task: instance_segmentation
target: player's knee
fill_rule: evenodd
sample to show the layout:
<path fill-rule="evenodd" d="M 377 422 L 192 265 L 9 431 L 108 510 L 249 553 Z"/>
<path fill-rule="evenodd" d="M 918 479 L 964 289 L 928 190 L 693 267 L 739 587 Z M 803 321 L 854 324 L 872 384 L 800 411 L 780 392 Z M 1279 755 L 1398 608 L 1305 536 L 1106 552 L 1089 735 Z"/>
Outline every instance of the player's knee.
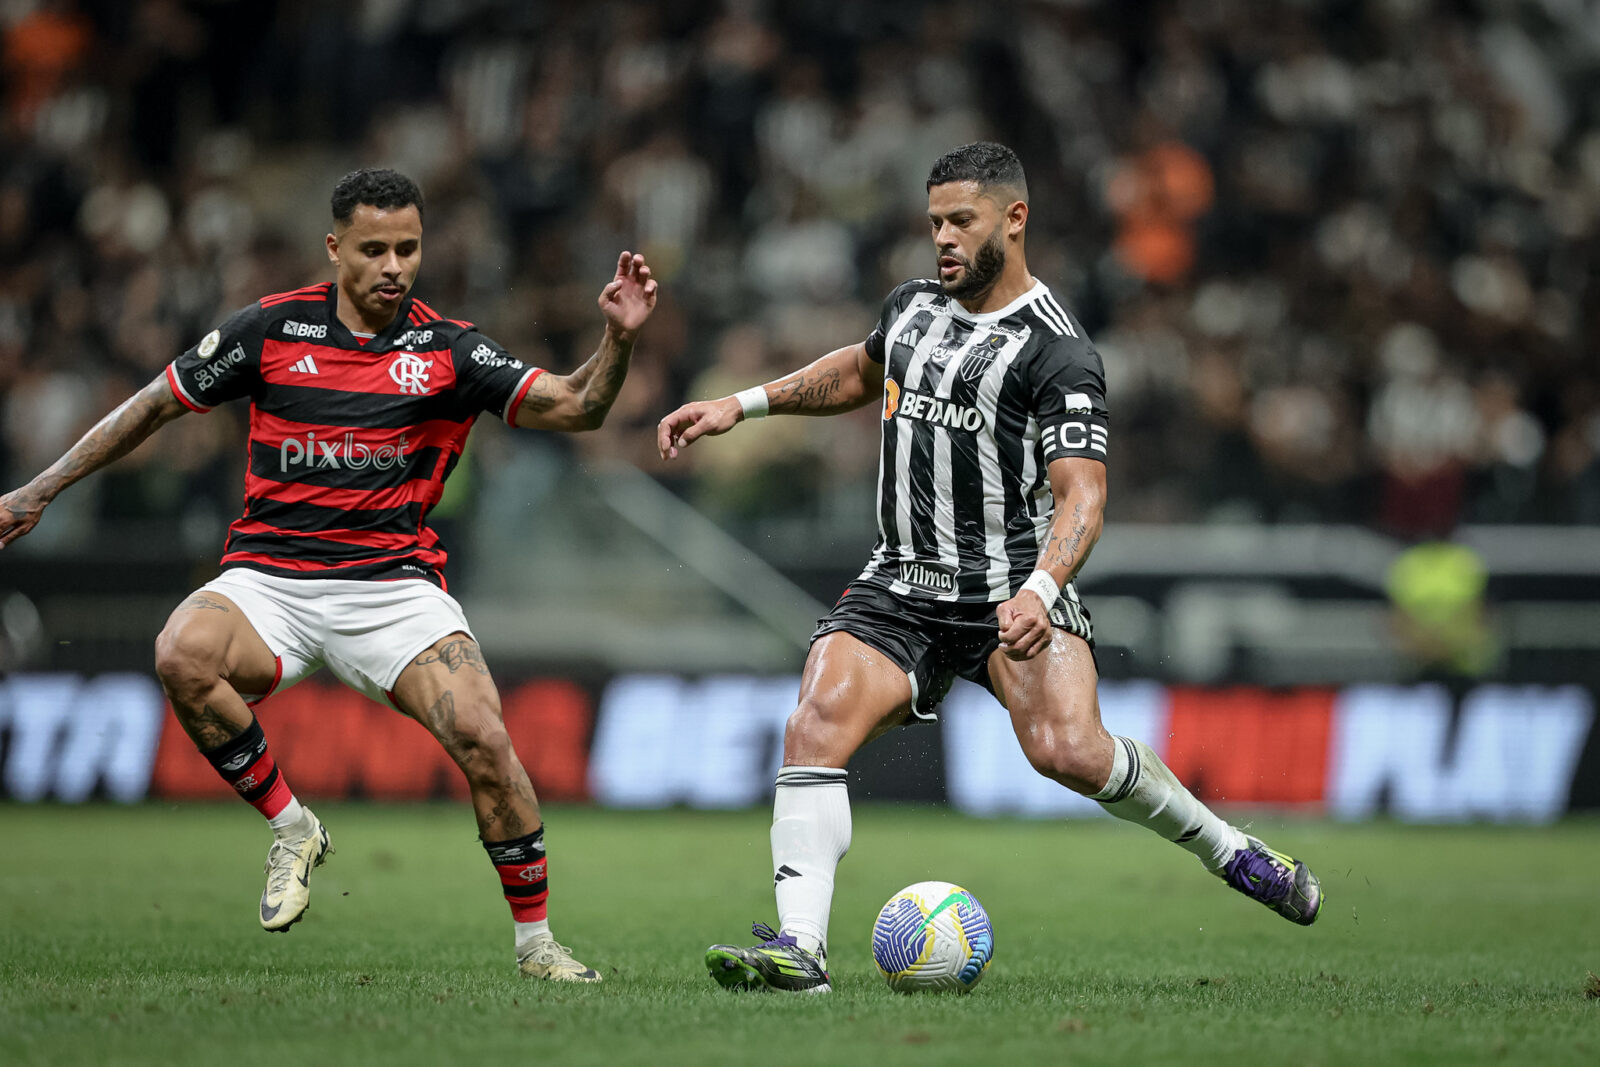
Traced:
<path fill-rule="evenodd" d="M 784 740 L 784 757 L 786 762 L 842 767 L 864 740 L 872 725 L 851 719 L 851 707 L 836 702 L 820 701 L 803 695 L 800 702 L 787 721 Z"/>
<path fill-rule="evenodd" d="M 808 698 L 803 698 L 792 713 L 786 723 L 785 740 L 786 749 L 825 746 L 841 732 L 844 726 L 844 717 L 838 710 L 827 703 Z"/>
<path fill-rule="evenodd" d="M 1069 732 L 1043 732 L 1028 739 L 1023 748 L 1029 762 L 1038 773 L 1082 794 L 1091 795 L 1103 788 L 1109 769 L 1106 756 L 1090 735 L 1079 736 Z"/>
<path fill-rule="evenodd" d="M 509 779 L 516 759 L 510 738 L 497 711 L 484 707 L 479 714 L 459 718 L 454 728 L 440 739 L 470 781 L 488 785 Z"/>
<path fill-rule="evenodd" d="M 167 693 L 180 697 L 188 693 L 209 691 L 220 676 L 223 652 L 214 638 L 199 628 L 182 621 L 168 623 L 158 636 L 155 645 L 155 670 Z"/>

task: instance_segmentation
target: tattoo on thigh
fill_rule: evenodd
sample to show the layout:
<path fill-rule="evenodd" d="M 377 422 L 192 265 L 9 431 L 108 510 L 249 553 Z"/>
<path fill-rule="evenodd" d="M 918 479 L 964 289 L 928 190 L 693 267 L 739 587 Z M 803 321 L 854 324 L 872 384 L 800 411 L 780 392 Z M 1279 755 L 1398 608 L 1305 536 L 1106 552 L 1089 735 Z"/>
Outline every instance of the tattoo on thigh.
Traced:
<path fill-rule="evenodd" d="M 220 598 L 201 592 L 197 592 L 184 601 L 181 607 L 192 610 L 214 610 L 226 613 L 230 613 L 230 606 Z"/>
<path fill-rule="evenodd" d="M 489 670 L 478 646 L 470 639 L 463 638 L 446 641 L 435 650 L 431 649 L 418 656 L 414 663 L 419 665 L 443 663 L 453 675 L 465 665 L 481 675 L 489 675 Z"/>

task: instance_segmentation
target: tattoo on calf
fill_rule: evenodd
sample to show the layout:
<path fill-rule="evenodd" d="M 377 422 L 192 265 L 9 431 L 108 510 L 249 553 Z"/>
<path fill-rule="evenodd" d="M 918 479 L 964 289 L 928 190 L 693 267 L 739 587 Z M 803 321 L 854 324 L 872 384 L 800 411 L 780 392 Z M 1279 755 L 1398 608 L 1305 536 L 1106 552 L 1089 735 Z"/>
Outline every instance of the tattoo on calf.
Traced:
<path fill-rule="evenodd" d="M 174 710 L 185 729 L 200 750 L 205 751 L 219 747 L 243 733 L 245 728 L 232 723 L 209 705 L 203 705 L 199 712 L 193 712 L 174 704 Z"/>

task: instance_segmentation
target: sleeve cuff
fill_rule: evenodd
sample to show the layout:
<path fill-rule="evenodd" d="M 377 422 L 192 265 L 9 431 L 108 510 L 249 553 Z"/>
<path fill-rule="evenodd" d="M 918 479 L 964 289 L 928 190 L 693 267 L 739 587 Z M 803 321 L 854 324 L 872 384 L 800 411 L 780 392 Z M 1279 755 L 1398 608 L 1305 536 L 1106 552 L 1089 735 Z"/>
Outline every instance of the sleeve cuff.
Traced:
<path fill-rule="evenodd" d="M 183 386 L 176 373 L 173 364 L 168 364 L 165 371 L 168 383 L 175 397 L 185 406 L 198 413 L 206 413 L 210 411 L 210 407 L 203 406 L 193 399 Z"/>
<path fill-rule="evenodd" d="M 544 372 L 543 368 L 536 367 L 529 370 L 519 383 L 505 409 L 503 413 L 503 419 L 509 425 L 515 427 L 515 413 L 523 400 L 536 377 Z"/>

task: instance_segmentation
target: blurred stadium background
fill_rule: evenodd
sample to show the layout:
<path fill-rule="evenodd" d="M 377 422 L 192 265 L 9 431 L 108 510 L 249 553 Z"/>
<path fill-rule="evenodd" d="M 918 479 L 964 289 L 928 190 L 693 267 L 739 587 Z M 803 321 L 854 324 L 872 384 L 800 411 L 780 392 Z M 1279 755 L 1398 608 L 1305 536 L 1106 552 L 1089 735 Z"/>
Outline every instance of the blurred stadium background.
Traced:
<path fill-rule="evenodd" d="M 480 425 L 434 521 L 451 551 L 450 578 L 502 683 L 510 725 L 543 796 L 617 807 L 762 805 L 812 623 L 858 569 L 873 540 L 876 415 L 754 424 L 668 468 L 654 456 L 653 423 L 682 399 L 722 395 L 863 337 L 893 284 L 931 271 L 922 180 L 937 154 L 978 137 L 1011 143 L 1031 177 L 1030 265 L 1079 315 L 1104 353 L 1116 436 L 1107 531 L 1080 581 L 1098 624 L 1107 721 L 1150 742 L 1209 799 L 1353 819 L 1546 821 L 1600 803 L 1600 359 L 1600 16 L 1584 0 L 999 0 L 984 4 L 820 0 L 695 2 L 0 0 L 0 472 L 18 486 L 230 311 L 263 294 L 326 279 L 327 191 L 357 165 L 392 165 L 419 178 L 429 198 L 421 295 L 532 360 L 565 371 L 589 354 L 601 329 L 593 301 L 620 248 L 643 249 L 665 287 L 618 406 L 603 431 L 573 438 Z M 66 493 L 0 564 L 0 797 L 70 801 L 224 796 L 166 712 L 149 661 L 166 612 L 210 575 L 242 491 L 243 408 L 178 420 L 132 457 Z M 457 795 L 462 787 L 419 727 L 317 678 L 263 705 L 278 755 L 301 794 L 378 799 Z M 975 689 L 956 689 L 941 728 L 903 731 L 858 758 L 858 797 L 947 801 L 972 814 L 1084 815 L 1091 807 L 1027 772 L 1005 722 Z"/>

